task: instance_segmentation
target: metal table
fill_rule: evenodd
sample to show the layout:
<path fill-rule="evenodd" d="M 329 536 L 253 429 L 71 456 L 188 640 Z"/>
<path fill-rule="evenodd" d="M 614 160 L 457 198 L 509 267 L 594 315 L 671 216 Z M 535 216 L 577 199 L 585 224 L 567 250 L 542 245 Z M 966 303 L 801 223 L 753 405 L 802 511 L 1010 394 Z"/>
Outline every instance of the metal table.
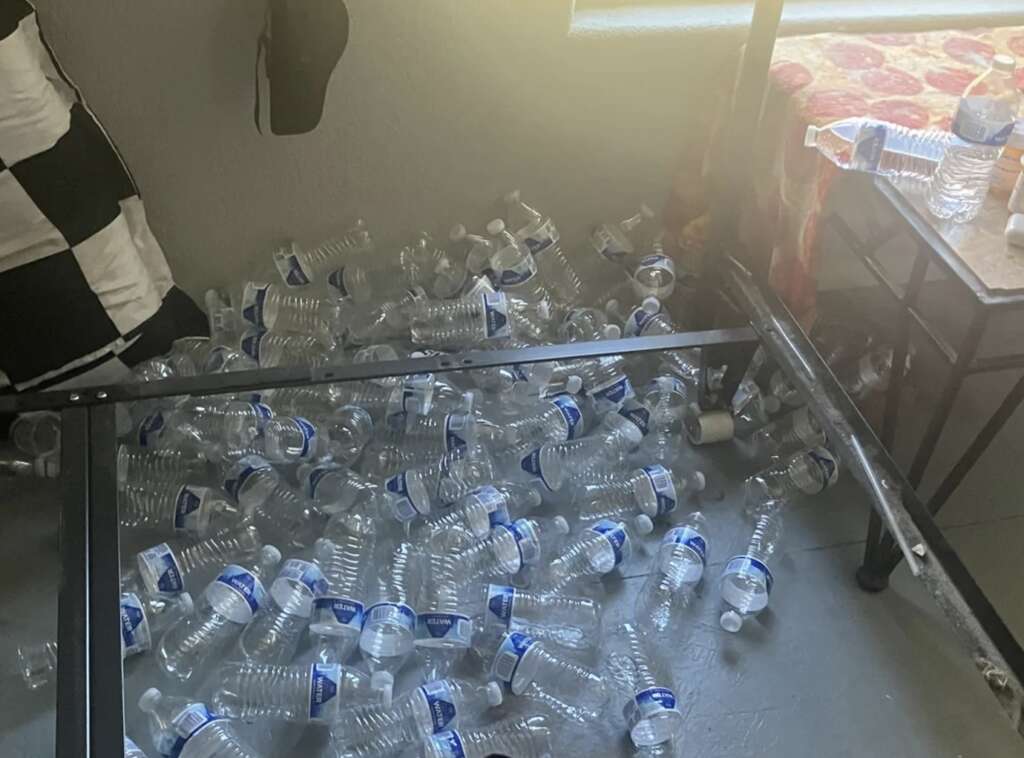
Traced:
<path fill-rule="evenodd" d="M 851 194 L 864 193 L 880 200 L 878 210 L 870 214 L 878 231 L 864 240 L 838 211 L 831 214 L 826 221 L 899 308 L 891 380 L 888 388 L 880 438 L 890 451 L 896 440 L 908 349 L 917 336 L 951 368 L 942 383 L 933 412 L 906 475 L 911 486 L 918 490 L 961 387 L 970 376 L 988 372 L 1024 369 L 1024 351 L 978 357 L 978 352 L 990 323 L 997 314 L 1024 310 L 1024 250 L 1007 245 L 1003 233 L 1008 215 L 1004 201 L 989 197 L 979 218 L 967 225 L 939 221 L 928 212 L 919 187 L 898 185 L 883 177 L 852 175 L 845 178 L 856 186 Z M 937 514 L 1024 399 L 1024 376 L 1020 378 L 928 499 L 926 506 L 932 516 Z M 921 304 L 922 289 L 930 270 L 938 270 L 969 299 L 971 312 L 965 332 L 956 340 L 951 340 L 924 314 Z M 871 517 L 865 559 L 857 578 L 865 589 L 881 590 L 901 558 L 890 534 L 884 533 L 878 517 Z M 894 237 L 906 234 L 912 238 L 916 249 L 908 282 L 902 287 L 880 261 L 877 252 Z"/>

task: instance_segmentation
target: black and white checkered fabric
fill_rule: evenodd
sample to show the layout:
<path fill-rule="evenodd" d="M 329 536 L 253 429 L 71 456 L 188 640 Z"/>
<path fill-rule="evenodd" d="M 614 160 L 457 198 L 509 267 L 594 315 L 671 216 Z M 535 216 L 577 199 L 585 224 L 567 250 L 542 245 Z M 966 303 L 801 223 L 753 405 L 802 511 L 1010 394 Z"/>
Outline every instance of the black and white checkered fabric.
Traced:
<path fill-rule="evenodd" d="M 150 231 L 136 184 L 109 138 L 59 64 L 41 36 L 34 8 L 23 0 L 0 0 L 0 387 L 5 380 L 17 391 L 118 382 L 126 378 L 130 365 L 168 350 L 172 340 L 182 335 L 206 333 L 206 320 L 193 302 L 175 286 L 162 250 Z"/>

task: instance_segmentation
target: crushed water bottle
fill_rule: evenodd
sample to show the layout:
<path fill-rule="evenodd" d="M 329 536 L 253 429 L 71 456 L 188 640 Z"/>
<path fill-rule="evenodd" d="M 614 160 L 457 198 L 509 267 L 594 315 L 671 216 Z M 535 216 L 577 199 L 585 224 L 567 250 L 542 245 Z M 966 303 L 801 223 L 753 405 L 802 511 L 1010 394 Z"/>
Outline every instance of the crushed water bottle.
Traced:
<path fill-rule="evenodd" d="M 919 130 L 871 118 L 847 118 L 818 127 L 811 125 L 806 128 L 804 143 L 806 147 L 815 148 L 826 158 L 840 168 L 926 182 L 932 177 L 952 139 L 948 132 L 937 130 Z"/>
<path fill-rule="evenodd" d="M 487 577 L 496 577 L 517 574 L 523 567 L 535 564 L 541 556 L 541 536 L 538 524 L 530 519 L 520 519 L 514 522 L 497 524 L 487 537 L 468 547 L 463 548 L 456 553 L 452 568 L 456 573 L 454 578 L 461 584 L 480 580 Z"/>
<path fill-rule="evenodd" d="M 292 242 L 274 251 L 273 255 L 274 263 L 284 283 L 292 287 L 300 287 L 323 280 L 325 276 L 341 267 L 348 257 L 371 251 L 373 247 L 373 240 L 363 219 L 357 219 L 353 225 L 339 236 L 331 238 L 312 248 L 302 249 L 297 243 Z"/>
<path fill-rule="evenodd" d="M 446 677 L 470 647 L 472 636 L 472 623 L 470 617 L 464 613 L 464 598 L 458 563 L 453 556 L 441 552 L 431 551 L 424 556 L 425 578 L 420 596 L 416 624 L 415 646 L 425 680 L 429 681 Z"/>
<path fill-rule="evenodd" d="M 563 442 L 581 437 L 587 428 L 584 409 L 573 395 L 562 393 L 541 401 L 539 411 L 518 416 L 505 424 L 506 436 L 512 445 L 530 445 L 537 447 L 543 444 Z"/>
<path fill-rule="evenodd" d="M 243 630 L 239 638 L 238 651 L 245 659 L 254 662 L 274 664 L 285 664 L 290 663 L 309 624 L 315 598 L 323 595 L 329 587 L 318 564 L 298 559 L 290 559 L 284 562 L 270 589 L 270 602 L 265 604 L 262 613 Z"/>
<path fill-rule="evenodd" d="M 999 54 L 992 59 L 992 67 L 968 86 L 960 100 L 951 128 L 953 136 L 933 177 L 926 196 L 928 210 L 938 218 L 951 220 L 957 223 L 966 223 L 977 216 L 987 195 L 993 170 L 1003 147 L 1012 132 L 1019 107 L 1020 95 L 1015 79 L 1015 62 L 1012 56 Z"/>
<path fill-rule="evenodd" d="M 519 190 L 514 190 L 505 196 L 507 227 L 513 230 L 516 237 L 526 244 L 535 259 L 540 277 L 562 304 L 575 304 L 582 296 L 584 284 L 559 245 L 560 235 L 552 220 L 522 201 Z"/>
<path fill-rule="evenodd" d="M 322 341 L 316 337 L 293 334 L 280 334 L 263 330 L 251 329 L 242 335 L 239 346 L 242 351 L 256 362 L 260 368 L 266 368 L 295 365 L 312 366 L 328 365 L 332 362 L 337 362 L 338 356 L 335 351 L 326 349 Z"/>
<path fill-rule="evenodd" d="M 596 308 L 584 307 L 574 307 L 566 311 L 562 321 L 557 330 L 560 342 L 582 342 L 606 339 L 619 339 L 621 335 L 621 328 L 617 325 L 610 322 L 605 312 Z"/>
<path fill-rule="evenodd" d="M 781 510 L 777 507 L 764 507 L 756 516 L 755 529 L 748 545 L 743 553 L 732 558 L 727 562 L 720 579 L 720 593 L 724 609 L 720 618 L 720 625 L 726 631 L 734 633 L 740 631 L 746 619 L 758 614 L 767 606 L 774 583 L 774 575 L 768 565 L 778 549 L 782 534 L 782 523 Z"/>
<path fill-rule="evenodd" d="M 487 231 L 491 238 L 495 251 L 491 260 L 497 279 L 497 284 L 500 289 L 526 302 L 536 305 L 541 303 L 550 304 L 551 297 L 538 273 L 537 264 L 529 248 L 506 229 L 504 221 L 500 219 L 495 219 L 487 224 Z"/>
<path fill-rule="evenodd" d="M 403 270 L 407 286 L 411 288 L 420 288 L 435 298 L 444 299 L 457 296 L 464 287 L 468 274 L 463 260 L 453 259 L 444 249 L 440 248 L 426 232 L 420 232 L 411 244 L 401 249 L 399 253 L 399 264 Z"/>
<path fill-rule="evenodd" d="M 340 463 L 349 463 L 357 458 L 372 436 L 374 425 L 370 414 L 362 408 L 354 405 L 347 405 L 336 408 L 329 416 L 317 421 L 298 416 L 273 418 L 266 425 L 264 431 L 264 448 L 269 461 L 284 463 L 317 461 L 330 458 Z"/>
<path fill-rule="evenodd" d="M 264 605 L 266 600 L 266 591 L 262 582 L 281 560 L 281 553 L 273 546 L 264 546 L 258 560 L 225 566 L 217 578 L 209 584 L 203 594 L 203 601 L 197 615 L 181 618 L 166 630 L 157 648 L 158 663 L 166 674 L 181 681 L 187 681 L 198 671 L 203 670 L 208 662 L 223 653 Z"/>
<path fill-rule="evenodd" d="M 544 716 L 533 716 L 526 719 L 511 719 L 475 729 L 464 729 L 448 731 L 434 735 L 422 744 L 414 755 L 418 758 L 484 758 L 495 755 L 505 755 L 517 758 L 547 758 L 552 755 L 552 732 Z"/>
<path fill-rule="evenodd" d="M 493 527 L 502 524 L 507 524 L 524 517 L 543 502 L 538 491 L 526 485 L 510 482 L 496 482 L 476 489 L 466 494 L 449 507 L 438 513 L 429 515 L 418 522 L 412 534 L 416 537 L 425 540 L 433 549 L 443 549 L 450 544 L 448 534 L 453 531 L 463 532 L 478 540 L 485 539 Z"/>
<path fill-rule="evenodd" d="M 321 663 L 288 665 L 248 662 L 228 662 L 217 669 L 217 688 L 210 702 L 216 712 L 229 718 L 246 720 L 269 719 L 303 723 L 333 723 L 348 709 L 379 700 L 381 694 L 370 689 L 370 676 L 354 668 L 336 663 Z"/>
<path fill-rule="evenodd" d="M 679 613 L 691 603 L 696 588 L 702 578 L 707 562 L 708 541 L 706 520 L 701 512 L 694 512 L 666 533 L 661 542 L 655 563 L 636 599 L 635 617 L 638 624 L 656 633 L 672 632 L 678 628 Z"/>
<path fill-rule="evenodd" d="M 439 347 L 467 348 L 506 341 L 516 336 L 525 336 L 529 334 L 529 328 L 505 292 L 486 292 L 450 301 L 420 303 L 410 311 L 410 334 L 413 344 Z"/>
<path fill-rule="evenodd" d="M 677 740 L 681 737 L 684 719 L 678 707 L 674 687 L 666 670 L 656 658 L 647 639 L 636 623 L 626 622 L 612 632 L 613 650 L 609 656 L 608 665 L 612 679 L 617 681 L 629 694 L 629 699 L 624 703 L 623 713 L 631 740 L 635 746 L 649 746 Z"/>
<path fill-rule="evenodd" d="M 150 688 L 139 698 L 139 708 L 148 715 L 153 745 L 159 754 L 166 756 L 223 756 L 233 758 L 261 758 L 261 754 L 245 742 L 236 729 L 235 723 L 210 711 L 205 704 L 191 698 L 165 696 L 158 689 Z"/>
<path fill-rule="evenodd" d="M 887 387 L 892 372 L 894 354 L 892 348 L 887 346 L 877 346 L 867 352 L 854 364 L 838 372 L 837 378 L 851 397 L 860 400 L 877 391 L 884 391 Z M 909 369 L 910 361 L 908 353 L 907 366 Z"/>

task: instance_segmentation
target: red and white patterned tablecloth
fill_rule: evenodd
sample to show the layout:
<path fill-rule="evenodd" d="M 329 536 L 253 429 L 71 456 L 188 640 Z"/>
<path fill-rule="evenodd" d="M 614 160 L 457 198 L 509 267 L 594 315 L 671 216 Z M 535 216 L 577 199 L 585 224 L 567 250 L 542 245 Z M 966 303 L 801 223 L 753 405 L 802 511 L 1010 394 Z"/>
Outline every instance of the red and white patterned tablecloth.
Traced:
<path fill-rule="evenodd" d="M 776 45 L 762 127 L 758 137 L 754 207 L 745 216 L 743 238 L 756 255 L 771 255 L 770 276 L 773 285 L 797 316 L 806 322 L 814 317 L 820 217 L 831 185 L 839 170 L 802 143 L 807 124 L 822 125 L 845 117 L 869 116 L 915 128 L 948 129 L 961 92 L 987 67 L 994 53 L 1012 53 L 1024 66 L 1024 27 L 955 30 L 893 34 L 823 34 L 779 39 Z M 1018 68 L 1018 82 L 1024 87 L 1024 68 Z"/>

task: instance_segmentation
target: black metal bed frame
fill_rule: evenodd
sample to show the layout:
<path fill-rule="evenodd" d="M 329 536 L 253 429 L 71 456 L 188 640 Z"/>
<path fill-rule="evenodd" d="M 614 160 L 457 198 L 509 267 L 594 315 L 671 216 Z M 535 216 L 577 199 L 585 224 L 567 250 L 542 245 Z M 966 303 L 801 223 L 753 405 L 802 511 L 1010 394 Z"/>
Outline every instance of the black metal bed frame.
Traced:
<path fill-rule="evenodd" d="M 846 465 L 872 498 L 874 517 L 887 528 L 912 572 L 926 585 L 1019 733 L 1024 729 L 1024 652 L 935 524 L 929 512 L 788 311 L 765 286 L 764 269 L 749 270 L 733 256 L 743 249 L 738 238 L 738 219 L 751 161 L 734 154 L 730 169 L 712 189 L 713 224 L 711 242 L 698 293 L 705 330 L 665 336 L 539 347 L 326 368 L 282 368 L 76 390 L 0 396 L 0 412 L 58 409 L 62 417 L 62 482 L 64 494 L 60 522 L 61 580 L 58 611 L 59 634 L 56 755 L 60 758 L 109 758 L 123 751 L 123 690 L 119 608 L 119 534 L 117 514 L 115 403 L 180 395 L 211 395 L 285 386 L 295 386 L 590 357 L 702 347 L 705 361 L 751 353 L 758 340 L 798 385 Z M 752 149 L 783 0 L 755 0 L 750 32 L 742 60 L 729 131 L 739 153 Z M 727 328 L 710 328 L 717 323 L 741 324 Z"/>

